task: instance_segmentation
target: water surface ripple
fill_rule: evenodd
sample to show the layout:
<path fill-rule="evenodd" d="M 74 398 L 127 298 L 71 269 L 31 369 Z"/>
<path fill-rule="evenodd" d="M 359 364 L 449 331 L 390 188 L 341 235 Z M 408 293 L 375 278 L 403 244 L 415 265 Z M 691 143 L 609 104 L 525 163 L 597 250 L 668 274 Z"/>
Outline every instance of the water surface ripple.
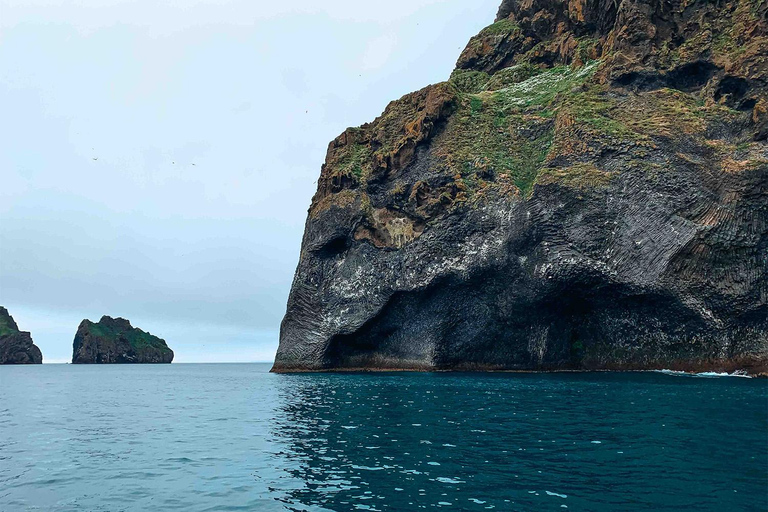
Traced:
<path fill-rule="evenodd" d="M 527 510 L 616 511 L 684 510 L 745 511 L 768 510 L 768 381 L 733 378 L 701 378 L 642 373 L 608 374 L 341 374 L 273 375 L 267 365 L 171 365 L 157 366 L 88 366 L 54 365 L 0 368 L 0 510 L 100 511 L 181 510 L 189 511 L 272 510 Z"/>

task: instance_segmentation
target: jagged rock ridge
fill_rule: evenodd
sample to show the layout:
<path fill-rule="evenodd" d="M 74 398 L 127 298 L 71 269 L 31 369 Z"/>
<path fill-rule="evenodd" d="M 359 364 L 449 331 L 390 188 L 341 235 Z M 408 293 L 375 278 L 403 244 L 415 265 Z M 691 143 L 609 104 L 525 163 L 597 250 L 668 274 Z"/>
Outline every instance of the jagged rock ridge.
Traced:
<path fill-rule="evenodd" d="M 40 350 L 34 343 L 29 332 L 20 331 L 16 323 L 8 311 L 5 307 L 0 306 L 0 364 L 42 364 L 42 354 Z"/>
<path fill-rule="evenodd" d="M 768 87 L 768 4 L 763 1 L 638 1 L 529 0 L 503 2 L 496 22 L 471 39 L 449 80 L 394 100 L 375 122 L 347 130 L 330 144 L 309 214 L 274 369 L 278 371 L 352 369 L 499 369 L 520 370 L 615 369 L 746 370 L 758 374 L 768 369 Z"/>
<path fill-rule="evenodd" d="M 78 328 L 73 345 L 73 355 L 72 362 L 76 364 L 116 364 L 139 363 L 172 363 L 174 352 L 169 348 L 164 340 L 131 325 L 127 319 L 103 316 L 97 324 L 86 319 L 82 321 Z"/>

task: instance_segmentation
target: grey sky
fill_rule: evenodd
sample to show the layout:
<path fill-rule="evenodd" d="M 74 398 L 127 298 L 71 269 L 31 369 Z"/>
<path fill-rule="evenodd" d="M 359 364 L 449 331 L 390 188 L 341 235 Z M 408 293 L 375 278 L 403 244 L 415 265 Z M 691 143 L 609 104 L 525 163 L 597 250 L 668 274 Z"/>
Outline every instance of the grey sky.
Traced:
<path fill-rule="evenodd" d="M 284 0 L 279 2 L 206 0 L 190 1 L 125 0 L 0 0 L 0 304 L 8 307 L 22 329 L 31 331 L 47 362 L 70 360 L 73 335 L 81 319 L 120 315 L 170 342 L 179 362 L 272 360 L 297 258 L 305 217 L 328 142 L 345 129 L 374 119 L 390 101 L 430 83 L 446 80 L 467 40 L 493 19 L 500 0 L 392 0 L 384 2 Z"/>

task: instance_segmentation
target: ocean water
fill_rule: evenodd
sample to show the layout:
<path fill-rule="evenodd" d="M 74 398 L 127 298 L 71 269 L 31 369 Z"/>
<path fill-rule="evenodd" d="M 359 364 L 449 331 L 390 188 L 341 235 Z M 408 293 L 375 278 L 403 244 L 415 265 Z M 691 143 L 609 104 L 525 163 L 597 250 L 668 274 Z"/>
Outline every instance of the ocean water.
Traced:
<path fill-rule="evenodd" d="M 663 510 L 768 511 L 768 380 L 694 377 L 650 373 L 600 374 L 268 374 L 269 365 L 173 365 L 157 366 L 86 366 L 56 365 L 0 368 L 0 511 L 56 511 L 402 510 L 640 511 Z"/>

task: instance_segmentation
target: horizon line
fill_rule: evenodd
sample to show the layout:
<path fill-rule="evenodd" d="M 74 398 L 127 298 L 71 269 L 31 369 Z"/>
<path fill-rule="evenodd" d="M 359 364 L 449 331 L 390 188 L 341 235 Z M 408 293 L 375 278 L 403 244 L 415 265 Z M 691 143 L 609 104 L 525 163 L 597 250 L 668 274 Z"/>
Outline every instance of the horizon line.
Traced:
<path fill-rule="evenodd" d="M 173 362 L 167 364 L 177 364 L 175 365 L 184 364 L 274 364 L 274 360 L 269 361 L 209 361 L 195 362 L 191 361 L 185 362 Z M 70 361 L 63 361 L 47 362 L 43 361 L 42 365 L 55 365 L 74 364 Z M 98 365 L 111 366 L 116 364 L 131 365 L 137 365 L 148 364 L 146 363 L 107 363 L 103 364 L 95 363 L 90 365 Z M 82 364 L 79 366 L 90 366 L 87 364 Z M 25 366 L 23 365 L 11 365 L 14 366 Z"/>

